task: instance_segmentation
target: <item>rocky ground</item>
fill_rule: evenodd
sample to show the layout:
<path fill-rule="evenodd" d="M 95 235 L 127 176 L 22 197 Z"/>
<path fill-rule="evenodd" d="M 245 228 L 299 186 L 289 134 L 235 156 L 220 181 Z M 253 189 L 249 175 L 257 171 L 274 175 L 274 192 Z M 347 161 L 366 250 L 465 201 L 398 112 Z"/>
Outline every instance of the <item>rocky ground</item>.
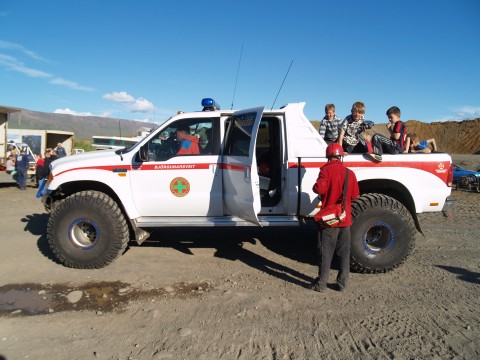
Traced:
<path fill-rule="evenodd" d="M 480 194 L 454 190 L 453 195 L 457 200 L 454 217 L 447 219 L 438 214 L 421 214 L 420 221 L 425 236 L 419 235 L 415 252 L 404 265 L 390 273 L 370 275 L 352 273 L 350 286 L 344 294 L 329 288 L 325 293 L 317 293 L 305 288 L 317 272 L 314 255 L 315 228 L 309 226 L 291 229 L 215 229 L 168 229 L 157 232 L 147 244 L 131 248 L 113 264 L 101 270 L 72 270 L 55 263 L 46 243 L 45 233 L 47 217 L 32 187 L 23 192 L 5 183 L 0 189 L 1 198 L 0 285 L 0 359 L 355 359 L 441 359 L 478 359 L 480 355 L 480 224 Z M 478 166 L 477 156 L 453 157 L 457 163 L 469 162 L 471 168 Z M 332 271 L 332 283 L 337 272 Z"/>

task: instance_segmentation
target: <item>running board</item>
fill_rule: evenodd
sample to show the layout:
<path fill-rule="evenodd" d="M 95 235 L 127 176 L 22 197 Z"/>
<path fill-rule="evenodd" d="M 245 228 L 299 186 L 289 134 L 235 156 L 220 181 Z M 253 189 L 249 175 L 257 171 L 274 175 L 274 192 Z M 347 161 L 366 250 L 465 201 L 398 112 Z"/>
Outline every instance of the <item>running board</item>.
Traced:
<path fill-rule="evenodd" d="M 249 222 L 237 217 L 139 217 L 139 218 L 131 220 L 140 228 L 171 227 L 188 226 L 197 227 L 234 226 L 257 226 L 257 225 Z M 258 219 L 261 225 L 265 227 L 272 226 L 299 226 L 299 219 L 295 216 L 258 216 Z"/>

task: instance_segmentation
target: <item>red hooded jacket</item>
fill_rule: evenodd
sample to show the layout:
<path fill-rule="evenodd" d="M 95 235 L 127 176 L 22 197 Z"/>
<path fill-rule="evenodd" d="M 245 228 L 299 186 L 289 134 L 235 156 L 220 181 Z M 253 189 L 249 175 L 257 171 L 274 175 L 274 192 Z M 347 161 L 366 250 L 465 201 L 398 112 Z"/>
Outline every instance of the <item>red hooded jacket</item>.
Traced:
<path fill-rule="evenodd" d="M 185 138 L 181 141 L 179 151 L 178 149 L 177 155 L 199 154 L 200 154 L 199 147 L 199 140 L 196 136 L 190 135 Z"/>
<path fill-rule="evenodd" d="M 327 206 L 342 202 L 343 188 L 346 172 L 346 168 L 340 160 L 333 159 L 321 168 L 321 169 L 317 180 L 313 187 L 313 191 L 321 196 L 322 206 Z M 348 169 L 347 168 L 348 174 L 347 193 L 345 206 L 346 218 L 345 222 L 338 227 L 347 227 L 352 225 L 351 206 L 351 202 L 359 196 L 359 189 L 357 180 L 354 172 Z"/>

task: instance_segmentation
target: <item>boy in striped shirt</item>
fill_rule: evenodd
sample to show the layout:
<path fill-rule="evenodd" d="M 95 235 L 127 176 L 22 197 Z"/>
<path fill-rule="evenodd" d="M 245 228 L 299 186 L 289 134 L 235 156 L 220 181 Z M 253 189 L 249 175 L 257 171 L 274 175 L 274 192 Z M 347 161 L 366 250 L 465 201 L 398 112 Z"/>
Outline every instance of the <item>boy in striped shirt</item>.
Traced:
<path fill-rule="evenodd" d="M 339 128 L 342 122 L 342 119 L 338 117 L 335 113 L 335 104 L 327 104 L 325 107 L 325 116 L 320 123 L 319 133 L 324 139 L 328 145 L 333 142 L 337 141 L 338 136 L 339 132 Z"/>

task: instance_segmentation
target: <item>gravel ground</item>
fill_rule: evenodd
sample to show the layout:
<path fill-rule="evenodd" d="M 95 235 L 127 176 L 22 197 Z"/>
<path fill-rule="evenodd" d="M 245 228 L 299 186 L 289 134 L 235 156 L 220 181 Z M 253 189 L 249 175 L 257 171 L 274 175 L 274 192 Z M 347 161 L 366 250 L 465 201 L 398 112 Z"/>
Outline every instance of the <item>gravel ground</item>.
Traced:
<path fill-rule="evenodd" d="M 0 359 L 305 359 L 437 359 L 480 359 L 480 244 L 480 194 L 454 190 L 452 194 L 458 201 L 452 218 L 445 218 L 438 214 L 420 214 L 420 222 L 425 236 L 419 235 L 415 252 L 403 266 L 389 273 L 372 275 L 352 273 L 350 286 L 344 294 L 331 289 L 318 294 L 306 288 L 317 272 L 314 255 L 316 230 L 310 226 L 288 229 L 167 229 L 154 233 L 151 241 L 139 247 L 132 247 L 109 267 L 98 270 L 76 270 L 63 267 L 52 258 L 45 237 L 48 216 L 34 196 L 35 189 L 20 190 L 4 183 L 0 188 L 1 199 L 0 284 Z M 473 168 L 479 164 L 476 156 L 470 160 Z M 337 272 L 332 270 L 332 283 Z"/>

